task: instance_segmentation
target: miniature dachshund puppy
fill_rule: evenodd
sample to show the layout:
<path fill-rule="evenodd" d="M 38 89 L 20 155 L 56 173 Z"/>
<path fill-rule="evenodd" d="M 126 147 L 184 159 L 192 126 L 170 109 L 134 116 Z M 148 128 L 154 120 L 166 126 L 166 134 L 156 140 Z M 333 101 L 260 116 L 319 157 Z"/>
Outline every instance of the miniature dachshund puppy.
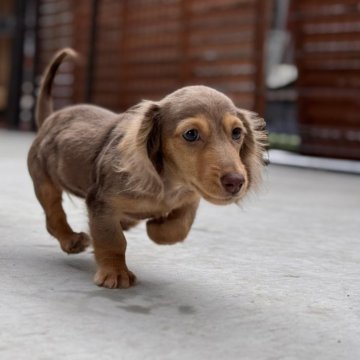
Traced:
<path fill-rule="evenodd" d="M 88 209 L 91 239 L 98 268 L 94 280 L 97 285 L 109 288 L 127 288 L 135 283 L 136 277 L 127 267 L 125 256 L 127 243 L 123 232 L 142 220 L 146 220 L 147 235 L 157 244 L 172 244 L 183 241 L 191 228 L 201 198 L 218 205 L 239 203 L 250 190 L 255 189 L 260 182 L 267 136 L 264 130 L 264 121 L 251 112 L 237 108 L 229 98 L 220 92 L 205 86 L 186 86 L 157 101 L 143 101 L 120 114 L 92 105 L 75 105 L 53 112 L 51 97 L 52 84 L 58 68 L 66 56 L 76 58 L 76 53 L 70 49 L 63 49 L 56 54 L 46 70 L 41 84 L 36 113 L 38 133 L 28 153 L 28 168 L 33 181 L 35 193 L 45 212 L 47 231 L 58 240 L 63 251 L 69 254 L 82 253 L 90 243 L 90 237 L 83 232 L 77 233 L 69 226 L 62 204 L 62 191 L 84 198 Z"/>

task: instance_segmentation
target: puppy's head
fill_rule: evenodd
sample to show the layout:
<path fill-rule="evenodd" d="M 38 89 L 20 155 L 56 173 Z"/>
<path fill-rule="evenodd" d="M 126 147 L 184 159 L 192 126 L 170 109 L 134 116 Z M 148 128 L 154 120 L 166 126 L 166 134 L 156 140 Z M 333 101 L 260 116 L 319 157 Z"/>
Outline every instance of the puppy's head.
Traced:
<path fill-rule="evenodd" d="M 253 113 L 236 108 L 232 101 L 223 94 L 213 89 L 202 86 L 190 86 L 179 90 L 168 96 L 160 102 L 161 116 L 163 120 L 162 129 L 164 159 L 169 163 L 180 178 L 195 189 L 207 200 L 216 204 L 225 204 L 238 201 L 252 188 L 258 184 L 261 177 L 262 160 L 266 136 L 263 130 L 264 122 L 256 117 Z"/>
<path fill-rule="evenodd" d="M 137 145 L 141 144 L 143 155 L 147 157 L 147 165 L 142 161 L 142 174 L 151 173 L 151 181 L 147 180 L 148 185 L 157 179 L 157 185 L 162 184 L 161 174 L 171 174 L 171 177 L 197 191 L 205 199 L 216 204 L 226 204 L 239 201 L 248 191 L 256 186 L 260 182 L 263 162 L 263 155 L 266 138 L 263 121 L 250 112 L 236 108 L 230 99 L 223 94 L 213 89 L 203 86 L 190 86 L 181 89 L 169 95 L 157 103 L 146 102 L 142 120 L 137 129 Z"/>

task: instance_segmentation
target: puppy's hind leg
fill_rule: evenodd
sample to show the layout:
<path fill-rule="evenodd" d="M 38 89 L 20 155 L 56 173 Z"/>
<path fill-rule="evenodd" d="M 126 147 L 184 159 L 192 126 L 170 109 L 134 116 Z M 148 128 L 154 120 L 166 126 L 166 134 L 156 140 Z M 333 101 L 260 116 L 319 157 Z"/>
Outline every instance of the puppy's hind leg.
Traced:
<path fill-rule="evenodd" d="M 57 238 L 63 251 L 69 254 L 75 254 L 84 251 L 90 242 L 89 236 L 84 233 L 75 233 L 68 224 L 65 213 L 62 206 L 62 191 L 56 187 L 48 177 L 38 176 L 37 174 L 36 178 L 33 177 L 35 191 L 36 195 L 46 214 L 46 223 L 48 232 L 56 238 Z"/>

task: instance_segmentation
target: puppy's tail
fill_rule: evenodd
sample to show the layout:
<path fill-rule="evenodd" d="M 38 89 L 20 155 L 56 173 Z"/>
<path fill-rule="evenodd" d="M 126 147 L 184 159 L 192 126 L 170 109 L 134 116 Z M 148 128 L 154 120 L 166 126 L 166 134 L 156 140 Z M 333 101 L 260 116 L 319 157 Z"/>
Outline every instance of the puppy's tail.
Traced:
<path fill-rule="evenodd" d="M 44 73 L 43 78 L 41 83 L 36 106 L 36 123 L 38 128 L 40 128 L 45 119 L 53 112 L 53 107 L 51 95 L 51 90 L 53 81 L 55 77 L 56 73 L 64 58 L 68 56 L 75 59 L 77 58 L 77 53 L 73 49 L 69 48 L 64 48 L 56 53 L 46 69 Z"/>

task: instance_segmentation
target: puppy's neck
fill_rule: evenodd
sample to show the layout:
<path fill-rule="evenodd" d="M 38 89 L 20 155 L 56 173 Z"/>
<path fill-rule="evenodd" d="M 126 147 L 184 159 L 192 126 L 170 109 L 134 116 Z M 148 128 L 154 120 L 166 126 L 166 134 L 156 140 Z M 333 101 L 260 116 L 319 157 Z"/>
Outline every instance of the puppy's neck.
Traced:
<path fill-rule="evenodd" d="M 161 176 L 164 186 L 164 196 L 166 201 L 172 200 L 169 198 L 177 198 L 180 194 L 191 193 L 197 194 L 194 190 L 176 170 L 169 163 L 165 162 Z"/>

